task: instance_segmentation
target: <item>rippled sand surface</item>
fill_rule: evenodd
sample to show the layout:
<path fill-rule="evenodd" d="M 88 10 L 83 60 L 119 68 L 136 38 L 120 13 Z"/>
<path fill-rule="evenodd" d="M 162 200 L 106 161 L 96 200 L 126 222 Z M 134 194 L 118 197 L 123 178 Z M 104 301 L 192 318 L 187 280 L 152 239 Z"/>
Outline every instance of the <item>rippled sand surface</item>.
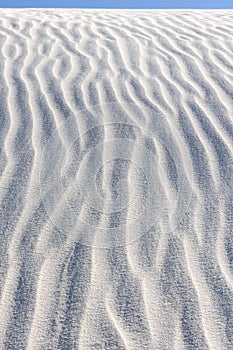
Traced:
<path fill-rule="evenodd" d="M 233 350 L 233 11 L 149 11 L 34 9 L 17 10 L 1 8 L 0 13 L 0 349 L 7 350 L 207 350 Z"/>

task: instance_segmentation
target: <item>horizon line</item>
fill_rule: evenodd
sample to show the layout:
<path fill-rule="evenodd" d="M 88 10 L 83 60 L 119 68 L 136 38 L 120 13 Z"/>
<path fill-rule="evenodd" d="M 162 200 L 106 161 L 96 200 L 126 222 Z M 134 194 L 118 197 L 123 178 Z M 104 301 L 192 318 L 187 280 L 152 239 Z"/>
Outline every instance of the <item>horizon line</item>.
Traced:
<path fill-rule="evenodd" d="M 45 9 L 49 10 L 49 9 L 53 10 L 55 9 L 60 10 L 58 9 L 79 10 L 143 10 L 147 11 L 154 10 L 162 11 L 160 10 L 167 11 L 178 11 L 195 10 L 200 11 L 205 10 L 212 11 L 221 10 L 219 11 L 229 10 L 233 10 L 233 7 L 229 8 L 139 8 L 131 8 L 113 7 L 115 8 L 107 7 L 109 8 L 103 7 L 89 7 L 91 8 L 85 7 L 29 7 L 25 6 L 27 7 L 0 7 L 0 9 L 30 9 L 34 10 L 41 9 Z"/>

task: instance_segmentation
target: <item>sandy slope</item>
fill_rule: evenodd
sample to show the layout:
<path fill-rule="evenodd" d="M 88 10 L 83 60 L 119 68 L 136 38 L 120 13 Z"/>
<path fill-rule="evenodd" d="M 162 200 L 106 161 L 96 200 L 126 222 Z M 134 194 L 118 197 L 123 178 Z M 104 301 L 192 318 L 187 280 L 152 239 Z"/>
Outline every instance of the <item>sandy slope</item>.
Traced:
<path fill-rule="evenodd" d="M 233 348 L 233 111 L 233 11 L 174 11 L 2 10 L 0 16 L 0 263 L 0 349 L 35 350 L 62 349 L 170 350 L 196 349 L 224 350 Z"/>

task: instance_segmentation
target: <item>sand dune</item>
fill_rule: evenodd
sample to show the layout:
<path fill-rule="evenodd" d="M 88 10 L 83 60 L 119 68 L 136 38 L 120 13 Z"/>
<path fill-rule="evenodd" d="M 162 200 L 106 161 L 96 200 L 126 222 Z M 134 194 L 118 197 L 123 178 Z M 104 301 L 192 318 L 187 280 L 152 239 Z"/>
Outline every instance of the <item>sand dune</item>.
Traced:
<path fill-rule="evenodd" d="M 0 20 L 0 262 L 0 349 L 39 350 L 59 349 L 171 350 L 196 349 L 224 350 L 233 348 L 233 93 L 233 11 L 157 11 L 0 9 Z"/>

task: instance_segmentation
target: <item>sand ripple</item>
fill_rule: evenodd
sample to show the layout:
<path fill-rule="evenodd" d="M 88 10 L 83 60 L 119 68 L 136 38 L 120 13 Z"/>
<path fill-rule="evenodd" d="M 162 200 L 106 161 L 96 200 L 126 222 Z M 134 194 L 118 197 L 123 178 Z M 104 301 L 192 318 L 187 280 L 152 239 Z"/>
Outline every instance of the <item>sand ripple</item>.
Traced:
<path fill-rule="evenodd" d="M 233 349 L 233 162 L 233 11 L 203 11 L 35 10 L 0 10 L 0 15 L 0 254 L 0 349 L 54 350 L 91 349 L 162 350 L 203 349 L 218 350 Z"/>

